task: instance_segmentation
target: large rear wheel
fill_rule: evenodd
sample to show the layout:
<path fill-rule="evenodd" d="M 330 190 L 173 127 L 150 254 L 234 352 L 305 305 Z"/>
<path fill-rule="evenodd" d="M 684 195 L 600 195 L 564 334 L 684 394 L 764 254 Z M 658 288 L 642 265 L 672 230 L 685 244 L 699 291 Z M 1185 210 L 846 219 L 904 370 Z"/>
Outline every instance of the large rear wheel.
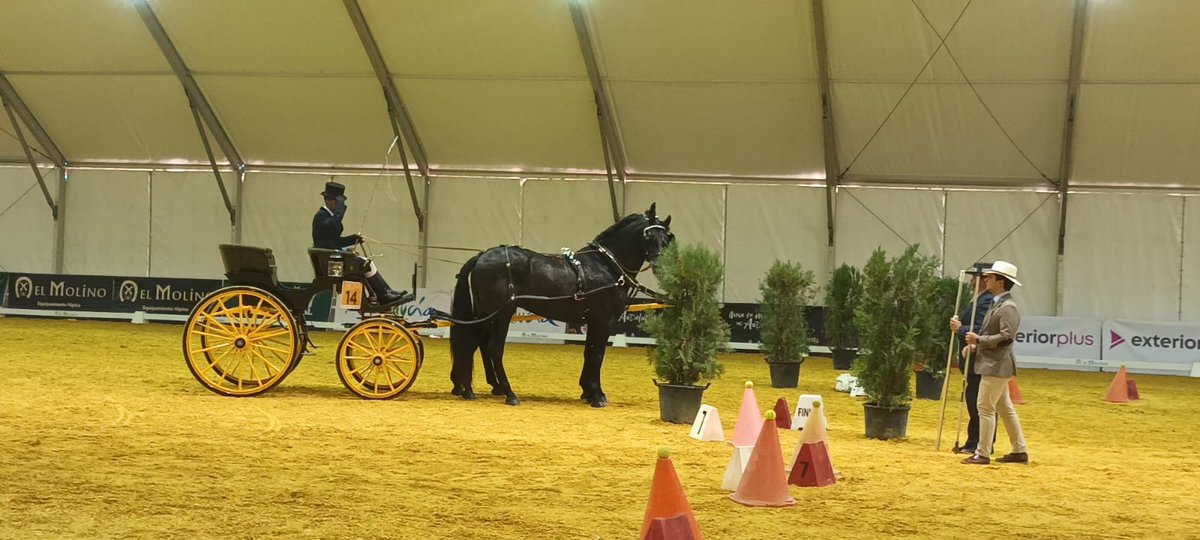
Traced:
<path fill-rule="evenodd" d="M 418 337 L 399 322 L 387 318 L 377 317 L 362 321 L 350 329 L 341 340 L 336 355 L 336 364 L 339 377 L 347 389 L 358 396 L 369 399 L 390 399 L 407 390 L 415 381 L 423 360 L 423 351 Z"/>
<path fill-rule="evenodd" d="M 245 286 L 231 286 L 211 293 L 194 308 L 187 321 L 183 341 L 183 351 L 189 370 L 203 386 L 220 395 L 241 397 L 258 395 L 270 389 L 283 380 L 297 362 L 302 351 L 301 334 L 291 313 L 277 297 L 261 289 Z"/>

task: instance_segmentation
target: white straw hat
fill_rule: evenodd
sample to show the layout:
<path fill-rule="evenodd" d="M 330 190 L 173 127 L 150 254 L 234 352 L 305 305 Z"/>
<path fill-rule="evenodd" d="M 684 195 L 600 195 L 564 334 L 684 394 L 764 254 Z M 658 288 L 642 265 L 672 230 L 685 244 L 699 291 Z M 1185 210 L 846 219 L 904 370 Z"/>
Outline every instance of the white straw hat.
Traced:
<path fill-rule="evenodd" d="M 1005 261 L 995 261 L 989 270 L 984 271 L 984 274 L 996 274 L 1004 277 L 1010 280 L 1016 285 L 1020 286 L 1021 284 L 1016 278 L 1018 268 L 1014 265 Z"/>

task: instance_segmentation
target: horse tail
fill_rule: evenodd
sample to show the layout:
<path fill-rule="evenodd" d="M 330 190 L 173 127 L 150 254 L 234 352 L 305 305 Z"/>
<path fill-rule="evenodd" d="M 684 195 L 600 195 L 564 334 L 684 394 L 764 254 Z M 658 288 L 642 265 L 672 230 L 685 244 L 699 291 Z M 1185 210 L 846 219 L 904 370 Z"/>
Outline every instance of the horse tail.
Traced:
<path fill-rule="evenodd" d="M 452 298 L 451 313 L 453 317 L 461 319 L 468 319 L 473 315 L 474 311 L 473 293 L 471 285 L 471 275 L 481 254 L 471 258 L 465 263 L 456 276 L 456 284 Z"/>
<path fill-rule="evenodd" d="M 455 324 L 450 327 L 450 337 L 452 364 L 450 377 L 454 385 L 452 393 L 465 397 L 469 390 L 472 376 L 474 352 L 480 347 L 481 329 L 478 325 L 467 325 Z M 470 276 L 474 269 L 480 255 L 476 255 L 467 261 L 456 276 L 456 283 L 453 294 L 451 308 L 452 317 L 462 320 L 470 319 L 474 314 L 473 298 Z"/>

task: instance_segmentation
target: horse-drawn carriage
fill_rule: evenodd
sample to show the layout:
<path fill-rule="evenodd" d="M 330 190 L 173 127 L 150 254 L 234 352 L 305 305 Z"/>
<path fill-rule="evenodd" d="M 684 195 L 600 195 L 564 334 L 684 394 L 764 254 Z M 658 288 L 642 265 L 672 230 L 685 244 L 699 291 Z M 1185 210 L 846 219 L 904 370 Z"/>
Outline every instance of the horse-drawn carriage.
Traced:
<path fill-rule="evenodd" d="M 224 396 L 255 396 L 277 386 L 312 348 L 303 316 L 315 294 L 338 285 L 358 290 L 362 320 L 348 329 L 337 347 L 335 366 L 340 379 L 350 392 L 367 399 L 390 399 L 411 387 L 424 361 L 424 348 L 415 328 L 456 325 L 450 330 L 453 393 L 474 400 L 472 385 L 473 354 L 479 350 L 492 394 L 505 395 L 508 405 L 520 403 L 509 384 L 502 360 L 509 322 L 547 318 L 587 326 L 583 369 L 580 380 L 584 400 L 599 408 L 608 403 L 599 381 L 606 345 L 622 312 L 661 308 L 661 304 L 628 305 L 633 294 L 639 290 L 655 295 L 636 281 L 645 263 L 653 263 L 675 236 L 669 230 L 670 216 L 659 222 L 653 204 L 645 214 L 631 214 L 603 231 L 578 252 L 567 251 L 563 256 L 547 255 L 514 246 L 501 246 L 482 251 L 465 263 L 457 276 L 451 314 L 437 313 L 438 320 L 410 323 L 362 296 L 368 263 L 353 253 L 315 248 L 308 251 L 315 277 L 308 287 L 290 287 L 279 283 L 271 249 L 237 245 L 219 246 L 229 285 L 208 295 L 195 306 L 186 323 L 182 346 L 189 370 L 204 387 Z M 519 307 L 539 315 L 515 315 Z"/>
<path fill-rule="evenodd" d="M 228 396 L 253 396 L 265 392 L 281 382 L 299 363 L 313 345 L 308 336 L 304 314 L 315 294 L 346 283 L 358 284 L 348 287 L 358 291 L 363 319 L 349 329 L 341 340 L 335 353 L 337 374 L 347 389 L 362 398 L 387 399 L 402 393 L 412 385 L 422 365 L 424 352 L 420 337 L 405 320 L 375 306 L 372 299 L 360 298 L 366 268 L 354 253 L 315 248 L 308 251 L 315 277 L 308 287 L 292 287 L 281 284 L 277 278 L 274 257 L 270 249 L 237 245 L 221 245 L 220 250 L 227 278 L 231 284 L 208 295 L 194 307 L 184 327 L 183 350 L 189 370 L 203 386 L 216 393 Z"/>

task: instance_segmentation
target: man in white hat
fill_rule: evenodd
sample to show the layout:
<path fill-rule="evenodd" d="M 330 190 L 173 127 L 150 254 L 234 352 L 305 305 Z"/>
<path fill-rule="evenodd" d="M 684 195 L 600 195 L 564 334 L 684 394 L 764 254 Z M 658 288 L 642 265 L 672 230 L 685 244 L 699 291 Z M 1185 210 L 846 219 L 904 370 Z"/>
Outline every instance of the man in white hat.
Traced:
<path fill-rule="evenodd" d="M 1015 359 L 1012 348 L 1020 322 L 1018 307 L 1011 297 L 1011 290 L 1014 285 L 1020 285 L 1016 278 L 1018 267 L 1005 261 L 997 261 L 983 274 L 984 286 L 994 295 L 992 307 L 987 311 L 980 333 L 970 332 L 966 335 L 967 346 L 963 353 L 973 352 L 975 360 L 974 371 L 981 376 L 977 405 L 980 418 L 980 434 L 994 433 L 998 416 L 1004 425 L 1012 446 L 1012 452 L 997 460 L 1004 463 L 1028 463 L 1027 449 L 1017 414 L 1009 394 L 1009 380 L 1016 375 Z M 980 437 L 974 455 L 963 460 L 964 464 L 986 465 L 991 462 L 992 445 L 986 437 Z"/>

